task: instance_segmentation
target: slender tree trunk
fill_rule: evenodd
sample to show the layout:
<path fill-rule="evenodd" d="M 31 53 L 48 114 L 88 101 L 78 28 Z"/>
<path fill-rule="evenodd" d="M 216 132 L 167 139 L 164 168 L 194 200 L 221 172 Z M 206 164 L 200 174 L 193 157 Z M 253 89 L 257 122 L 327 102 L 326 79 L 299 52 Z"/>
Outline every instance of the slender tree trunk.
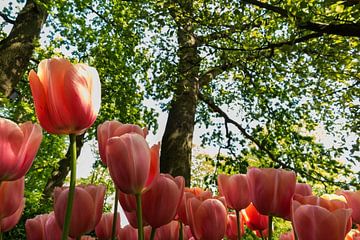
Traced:
<path fill-rule="evenodd" d="M 0 95 L 7 97 L 11 94 L 16 85 L 22 77 L 27 69 L 31 57 L 36 44 L 36 41 L 39 37 L 41 29 L 47 17 L 47 12 L 32 0 L 27 0 L 25 5 L 18 15 L 15 21 L 12 29 L 9 35 L 0 42 Z"/>
<path fill-rule="evenodd" d="M 199 64 L 200 58 L 197 49 L 197 44 L 196 37 L 194 33 L 193 24 L 189 18 L 185 17 L 182 20 L 178 13 L 173 12 L 172 15 L 178 25 L 178 31 L 177 29 L 179 47 L 178 52 L 179 61 L 178 66 L 178 77 L 175 86 L 175 91 L 170 106 L 168 118 L 162 142 L 161 153 L 161 172 L 167 172 L 174 176 L 184 175 L 186 186 L 190 185 L 192 141 L 195 122 L 195 117 L 197 101 L 197 93 L 199 69 Z M 191 15 L 192 1 L 184 1 L 182 12 L 185 12 Z"/>

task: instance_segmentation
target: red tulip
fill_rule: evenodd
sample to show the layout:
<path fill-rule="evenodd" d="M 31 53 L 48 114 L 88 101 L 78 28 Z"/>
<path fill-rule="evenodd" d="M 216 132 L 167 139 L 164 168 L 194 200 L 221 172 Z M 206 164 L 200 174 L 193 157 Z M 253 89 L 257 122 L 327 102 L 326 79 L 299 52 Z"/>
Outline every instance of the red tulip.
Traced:
<path fill-rule="evenodd" d="M 6 232 L 14 228 L 19 221 L 23 211 L 25 203 L 25 199 L 22 199 L 21 203 L 20 203 L 19 207 L 12 215 L 5 217 L 0 220 L 0 231 L 2 232 Z"/>
<path fill-rule="evenodd" d="M 137 236 L 138 233 L 136 228 L 134 228 L 130 225 L 126 225 L 125 227 L 120 229 L 119 235 L 119 239 L 122 240 L 136 240 L 138 239 Z"/>
<path fill-rule="evenodd" d="M 295 190 L 295 194 L 299 194 L 303 196 L 311 196 L 312 194 L 312 188 L 309 184 L 303 183 L 296 183 Z"/>
<path fill-rule="evenodd" d="M 14 181 L 4 181 L 0 183 L 0 223 L 4 218 L 12 216 L 20 208 L 23 203 L 24 191 L 24 177 Z"/>
<path fill-rule="evenodd" d="M 142 196 L 142 203 L 143 215 L 145 219 L 152 227 L 157 228 L 170 222 L 174 219 L 183 194 L 185 181 L 181 176 L 174 178 L 170 175 L 166 174 L 160 174 L 154 182 L 151 188 L 146 192 Z"/>
<path fill-rule="evenodd" d="M 226 234 L 227 239 L 232 240 L 237 240 L 238 235 L 237 228 L 237 218 L 235 214 L 232 213 L 228 215 L 228 219 L 227 223 Z M 240 229 L 241 236 L 245 235 L 244 234 L 244 225 L 240 223 L 241 224 Z M 240 214 L 240 218 L 242 217 Z"/>
<path fill-rule="evenodd" d="M 243 174 L 237 174 L 229 176 L 230 175 L 220 174 L 218 177 L 218 181 L 219 191 L 221 195 L 225 197 L 227 205 L 234 210 L 239 211 L 245 208 L 250 204 L 249 189 L 248 185 L 247 176 Z"/>
<path fill-rule="evenodd" d="M 160 240 L 179 239 L 179 222 L 177 221 L 172 221 L 156 229 L 155 238 L 155 239 Z"/>
<path fill-rule="evenodd" d="M 106 151 L 107 152 L 106 157 L 110 174 L 116 186 L 123 192 L 127 194 L 138 194 L 144 191 L 146 191 L 153 181 L 159 174 L 159 158 L 157 157 L 152 158 L 151 150 L 143 137 L 138 134 L 128 133 L 118 137 L 113 137 L 108 140 Z"/>
<path fill-rule="evenodd" d="M 139 126 L 132 124 L 123 124 L 115 120 L 111 121 L 106 121 L 102 124 L 99 125 L 97 129 L 97 134 L 99 149 L 99 153 L 102 161 L 106 166 L 107 164 L 106 153 L 106 149 L 107 141 L 112 137 L 118 136 L 118 137 L 126 133 L 137 133 L 145 137 L 146 135 L 145 130 L 141 129 Z"/>
<path fill-rule="evenodd" d="M 354 192 L 350 191 L 345 191 L 339 192 L 346 198 L 348 205 L 352 210 L 352 219 L 354 223 L 360 224 L 360 190 Z"/>
<path fill-rule="evenodd" d="M 284 218 L 290 221 L 291 210 L 290 212 L 291 205 L 291 201 L 295 191 L 296 181 L 296 176 L 294 172 L 288 171 L 281 169 L 265 168 L 261 169 L 257 168 L 252 168 L 248 170 L 247 176 L 248 177 L 251 200 L 254 205 L 259 212 L 264 215 L 270 215 Z"/>
<path fill-rule="evenodd" d="M 98 74 L 95 69 L 84 64 L 72 64 L 66 59 L 53 58 L 41 61 L 38 68 L 38 73 L 32 70 L 29 74 L 30 85 L 35 105 L 36 114 L 42 127 L 49 133 L 58 134 L 81 134 L 95 122 L 100 107 L 101 95 L 100 82 Z"/>
<path fill-rule="evenodd" d="M 105 193 L 105 186 L 96 186 L 90 185 L 88 186 L 77 186 L 75 189 L 74 200 L 70 224 L 70 228 L 69 235 L 74 238 L 79 237 L 85 233 L 89 232 L 93 230 L 100 220 L 102 212 L 103 205 Z M 56 188 L 54 192 L 54 207 L 55 215 L 57 222 L 61 228 L 63 228 L 68 195 L 68 188 Z"/>
<path fill-rule="evenodd" d="M 225 234 L 227 223 L 227 213 L 226 208 L 221 200 L 215 199 L 207 199 L 202 202 L 196 198 L 192 198 L 188 200 L 189 202 L 189 214 L 192 220 L 190 226 L 195 237 L 200 240 L 219 240 L 223 238 Z"/>
<path fill-rule="evenodd" d="M 0 117 L 0 181 L 12 181 L 20 178 L 24 176 L 30 168 L 32 163 L 39 148 L 42 138 L 42 132 L 40 126 L 28 122 L 18 125 L 11 121 Z"/>
<path fill-rule="evenodd" d="M 248 228 L 252 230 L 258 230 L 262 231 L 268 228 L 268 225 L 269 217 L 265 215 L 260 214 L 252 203 L 247 207 L 247 208 L 241 211 L 243 217 Z"/>
<path fill-rule="evenodd" d="M 295 195 L 292 205 L 292 220 L 294 228 L 299 240 L 343 240 L 348 232 L 351 228 L 351 209 L 345 208 L 347 204 L 337 200 L 328 200 L 312 196 L 303 197 L 299 195 Z"/>
<path fill-rule="evenodd" d="M 99 240 L 111 240 L 112 232 L 113 219 L 114 215 L 113 213 L 104 213 L 101 218 L 99 222 L 95 228 L 95 233 Z M 117 213 L 116 227 L 115 236 L 119 235 L 120 225 L 120 215 L 121 214 Z"/>

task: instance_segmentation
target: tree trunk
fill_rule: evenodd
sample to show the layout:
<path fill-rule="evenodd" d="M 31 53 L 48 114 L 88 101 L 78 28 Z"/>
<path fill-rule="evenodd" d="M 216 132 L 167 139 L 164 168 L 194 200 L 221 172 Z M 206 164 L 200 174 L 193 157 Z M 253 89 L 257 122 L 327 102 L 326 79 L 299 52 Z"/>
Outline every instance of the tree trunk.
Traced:
<path fill-rule="evenodd" d="M 0 43 L 0 95 L 7 97 L 11 94 L 13 90 L 24 74 L 26 70 L 36 44 L 36 41 L 39 37 L 41 29 L 47 17 L 47 12 L 32 0 L 27 0 L 25 5 L 18 15 L 14 23 L 14 25 L 9 35 L 4 39 Z"/>
<path fill-rule="evenodd" d="M 167 123 L 162 141 L 160 166 L 162 172 L 167 172 L 174 176 L 184 176 L 186 186 L 190 186 L 191 161 L 192 143 L 195 120 L 195 116 L 197 101 L 197 93 L 200 57 L 197 51 L 197 44 L 196 37 L 194 33 L 193 24 L 188 18 L 175 22 L 179 25 L 177 30 L 179 47 L 178 52 L 179 61 L 178 66 L 178 76 L 172 101 L 171 101 Z M 191 1 L 187 1 L 183 6 L 187 5 L 191 9 Z M 190 9 L 182 9 L 190 14 Z M 173 17 L 180 17 L 173 13 Z"/>

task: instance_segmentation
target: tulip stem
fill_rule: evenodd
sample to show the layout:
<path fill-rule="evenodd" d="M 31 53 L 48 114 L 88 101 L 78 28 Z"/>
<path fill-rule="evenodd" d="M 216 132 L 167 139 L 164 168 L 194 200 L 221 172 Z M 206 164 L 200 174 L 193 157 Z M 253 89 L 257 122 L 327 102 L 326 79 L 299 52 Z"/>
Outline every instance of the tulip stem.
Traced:
<path fill-rule="evenodd" d="M 156 228 L 152 227 L 151 231 L 150 240 L 154 240 L 155 235 L 156 231 Z"/>
<path fill-rule="evenodd" d="M 0 240 L 2 240 L 3 239 L 1 230 L 0 232 Z"/>
<path fill-rule="evenodd" d="M 268 228 L 268 240 L 271 240 L 272 238 L 272 229 L 273 215 L 272 217 L 270 214 L 269 219 L 268 225 L 269 223 Z"/>
<path fill-rule="evenodd" d="M 183 224 L 180 220 L 179 222 L 180 226 L 179 227 L 179 240 L 183 240 Z"/>
<path fill-rule="evenodd" d="M 65 219 L 63 229 L 62 236 L 62 240 L 67 240 L 69 232 L 69 229 L 71 218 L 73 203 L 75 189 L 76 179 L 76 136 L 75 134 L 71 134 L 69 135 L 70 139 L 70 151 L 71 155 L 70 160 L 70 172 L 71 170 L 70 179 L 70 183 L 68 195 L 68 196 Z"/>
<path fill-rule="evenodd" d="M 260 234 L 262 240 L 264 240 L 263 231 L 261 230 L 259 230 Z M 255 235 L 255 237 L 256 237 L 256 236 Z"/>
<path fill-rule="evenodd" d="M 240 240 L 241 240 L 241 232 L 240 228 L 241 224 L 240 226 L 241 222 L 240 215 L 238 210 L 234 211 L 236 212 L 237 224 L 237 239 Z"/>
<path fill-rule="evenodd" d="M 135 193 L 136 199 L 136 212 L 137 216 L 138 234 L 138 240 L 144 240 L 143 224 L 142 219 L 142 210 L 141 197 L 141 193 L 137 193 L 136 195 Z"/>
<path fill-rule="evenodd" d="M 118 197 L 119 193 L 117 188 L 115 185 L 115 191 L 114 208 L 113 218 L 112 227 L 112 233 L 111 238 L 112 240 L 116 240 L 115 238 L 116 233 L 116 229 L 117 223 L 116 225 L 117 219 L 118 203 Z"/>

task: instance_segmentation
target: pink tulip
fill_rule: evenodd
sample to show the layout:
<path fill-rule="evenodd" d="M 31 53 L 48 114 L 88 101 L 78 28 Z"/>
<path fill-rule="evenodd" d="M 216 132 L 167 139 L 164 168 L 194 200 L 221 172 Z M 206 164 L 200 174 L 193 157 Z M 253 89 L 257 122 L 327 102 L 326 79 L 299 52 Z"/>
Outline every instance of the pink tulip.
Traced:
<path fill-rule="evenodd" d="M 183 194 L 185 181 L 181 176 L 174 178 L 170 175 L 166 174 L 160 174 L 154 182 L 151 188 L 146 192 L 142 196 L 142 203 L 143 215 L 145 219 L 152 227 L 157 228 L 170 222 L 174 219 Z"/>
<path fill-rule="evenodd" d="M 30 168 L 32 163 L 39 148 L 42 138 L 42 132 L 40 126 L 28 122 L 18 125 L 11 121 L 0 117 L 0 181 L 12 181 L 20 178 L 24 176 Z"/>
<path fill-rule="evenodd" d="M 131 211 L 129 212 L 124 210 L 124 213 L 130 225 L 134 228 L 138 228 L 138 224 L 136 211 Z M 143 217 L 143 222 L 142 220 L 143 224 L 143 228 L 145 226 L 148 226 L 148 224 L 144 219 L 144 215 Z"/>
<path fill-rule="evenodd" d="M 119 195 L 118 198 L 120 204 L 124 211 L 130 212 L 135 211 L 136 211 L 136 199 L 134 195 L 130 194 L 126 194 L 118 190 Z"/>
<path fill-rule="evenodd" d="M 353 191 L 341 191 L 340 193 L 346 198 L 348 205 L 352 210 L 352 219 L 354 223 L 360 224 L 360 190 L 352 192 Z"/>
<path fill-rule="evenodd" d="M 75 189 L 74 201 L 73 206 L 70 224 L 69 236 L 74 238 L 79 237 L 84 234 L 93 230 L 100 220 L 102 212 L 103 205 L 105 193 L 105 186 L 97 186 L 89 185 L 87 186 L 77 186 Z M 56 188 L 54 192 L 54 208 L 56 220 L 62 230 L 64 223 L 66 206 L 67 204 L 68 192 L 69 192 L 68 188 Z"/>
<path fill-rule="evenodd" d="M 100 107 L 101 95 L 100 82 L 98 74 L 95 69 L 84 64 L 71 64 L 67 59 L 53 58 L 41 61 L 38 68 L 38 73 L 32 70 L 30 71 L 29 76 L 30 85 L 35 105 L 36 114 L 42 127 L 48 132 L 54 134 L 81 134 L 93 124 L 96 119 Z"/>
<path fill-rule="evenodd" d="M 46 240 L 45 231 L 45 225 L 48 219 L 49 215 L 50 214 L 41 214 L 43 215 L 39 215 L 34 218 L 30 219 L 27 219 L 25 225 L 26 235 L 26 239 L 29 240 Z"/>
<path fill-rule="evenodd" d="M 20 208 L 23 203 L 24 191 L 24 177 L 14 181 L 4 181 L 0 183 L 0 223 L 4 218 L 12 216 Z"/>
<path fill-rule="evenodd" d="M 265 215 L 260 214 L 252 203 L 251 203 L 247 208 L 241 211 L 243 217 L 248 228 L 252 230 L 257 230 L 262 231 L 268 228 L 268 225 L 269 217 Z"/>
<path fill-rule="evenodd" d="M 123 124 L 115 120 L 111 121 L 106 121 L 102 124 L 99 125 L 97 129 L 97 135 L 99 148 L 99 152 L 102 162 L 107 166 L 106 149 L 107 141 L 111 138 L 116 136 L 120 136 L 126 133 L 137 133 L 141 135 L 145 138 L 146 134 L 145 131 L 147 131 L 142 129 L 138 126 L 133 124 Z"/>
<path fill-rule="evenodd" d="M 45 232 L 46 240 L 61 240 L 62 232 L 62 231 L 57 222 L 56 221 L 55 215 L 54 212 L 51 212 L 48 216 L 48 218 L 45 224 Z M 72 240 L 73 238 L 68 237 L 69 240 Z"/>
<path fill-rule="evenodd" d="M 295 237 L 293 232 L 292 231 L 290 232 L 284 233 L 280 235 L 280 239 L 278 240 L 295 240 Z"/>
<path fill-rule="evenodd" d="M 190 226 L 195 237 L 199 240 L 219 240 L 223 238 L 225 234 L 226 230 L 227 222 L 227 213 L 226 208 L 221 200 L 215 199 L 207 199 L 202 202 L 202 201 L 195 198 L 192 198 L 188 200 L 189 202 L 189 211 L 191 219 L 191 224 Z"/>
<path fill-rule="evenodd" d="M 151 150 L 143 137 L 138 134 L 128 133 L 118 137 L 113 137 L 108 140 L 106 151 L 106 158 L 110 174 L 116 186 L 123 192 L 127 194 L 138 194 L 148 189 L 153 181 L 159 174 L 159 157 L 152 158 Z"/>
<path fill-rule="evenodd" d="M 122 240 L 136 240 L 138 239 L 137 236 L 138 233 L 136 228 L 134 228 L 130 225 L 126 225 L 125 227 L 120 229 L 119 235 L 119 239 Z"/>
<path fill-rule="evenodd" d="M 219 191 L 221 195 L 225 197 L 227 205 L 232 209 L 239 211 L 245 208 L 250 204 L 249 189 L 248 185 L 247 176 L 243 174 L 237 174 L 229 176 L 230 175 L 220 174 L 218 177 L 218 181 Z"/>
<path fill-rule="evenodd" d="M 311 196 L 312 194 L 312 188 L 309 184 L 303 183 L 296 183 L 295 190 L 295 194 L 299 194 L 303 196 Z"/>
<path fill-rule="evenodd" d="M 237 224 L 237 218 L 235 214 L 233 213 L 230 214 L 228 214 L 228 218 L 226 232 L 225 236 L 226 234 L 227 239 L 232 240 L 236 240 L 238 239 Z M 241 224 L 240 229 L 241 236 L 245 235 L 244 234 L 244 225 L 240 223 Z M 240 214 L 240 218 L 242 217 Z"/>
<path fill-rule="evenodd" d="M 299 240 L 343 240 L 348 232 L 351 228 L 351 209 L 348 209 L 345 203 L 338 200 L 328 200 L 312 196 L 304 197 L 296 194 L 292 203 L 292 220 L 295 232 Z"/>
<path fill-rule="evenodd" d="M 95 233 L 99 240 L 111 240 L 112 232 L 113 219 L 114 215 L 113 213 L 104 213 L 101 218 L 99 222 L 95 228 Z M 120 215 L 121 214 L 117 213 L 117 219 L 116 223 L 115 236 L 119 235 L 120 225 Z"/>
<path fill-rule="evenodd" d="M 155 238 L 156 240 L 160 240 L 179 239 L 179 222 L 177 221 L 172 221 L 156 229 Z"/>
<path fill-rule="evenodd" d="M 248 178 L 251 200 L 254 205 L 259 212 L 264 215 L 270 215 L 284 218 L 290 221 L 291 210 L 290 212 L 291 205 L 291 201 L 295 191 L 296 181 L 296 176 L 294 172 L 288 171 L 282 169 L 264 168 L 262 169 L 256 168 L 249 169 L 247 174 Z"/>
<path fill-rule="evenodd" d="M 16 225 L 19 221 L 23 211 L 25 204 L 25 199 L 22 199 L 21 203 L 20 203 L 19 207 L 12 215 L 5 217 L 0 220 L 0 230 L 1 232 L 5 232 L 9 231 L 16 226 Z"/>

